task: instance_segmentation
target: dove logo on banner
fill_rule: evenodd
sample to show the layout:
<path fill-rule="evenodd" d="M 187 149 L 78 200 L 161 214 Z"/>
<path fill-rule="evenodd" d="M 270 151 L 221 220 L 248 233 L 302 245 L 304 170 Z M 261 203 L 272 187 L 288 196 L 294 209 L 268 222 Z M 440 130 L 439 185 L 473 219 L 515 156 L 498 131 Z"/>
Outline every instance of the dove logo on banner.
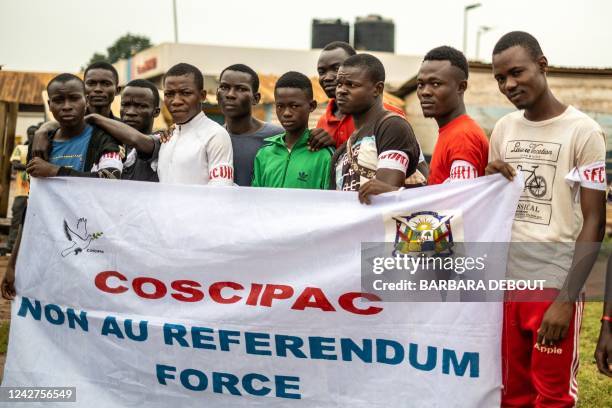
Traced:
<path fill-rule="evenodd" d="M 82 252 L 102 253 L 105 251 L 89 248 L 92 242 L 100 238 L 103 234 L 103 232 L 95 232 L 90 234 L 87 229 L 87 218 L 79 218 L 76 223 L 75 227 L 71 228 L 66 220 L 63 221 L 63 227 L 66 238 L 69 242 L 69 246 L 62 250 L 61 253 L 62 257 L 66 257 L 71 254 L 78 255 Z"/>

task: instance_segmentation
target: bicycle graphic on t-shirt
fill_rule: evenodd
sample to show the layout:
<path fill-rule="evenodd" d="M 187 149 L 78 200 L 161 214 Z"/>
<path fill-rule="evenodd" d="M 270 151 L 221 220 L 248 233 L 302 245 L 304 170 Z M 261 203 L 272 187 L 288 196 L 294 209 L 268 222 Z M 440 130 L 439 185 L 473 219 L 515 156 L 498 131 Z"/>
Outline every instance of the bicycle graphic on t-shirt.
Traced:
<path fill-rule="evenodd" d="M 536 165 L 532 165 L 532 170 L 524 169 L 521 164 L 517 165 L 517 170 L 521 171 L 530 175 L 525 179 L 524 189 L 528 189 L 533 196 L 537 198 L 541 198 L 545 196 L 547 191 L 547 185 L 546 181 L 544 177 L 540 175 L 536 175 L 536 170 L 540 166 Z"/>

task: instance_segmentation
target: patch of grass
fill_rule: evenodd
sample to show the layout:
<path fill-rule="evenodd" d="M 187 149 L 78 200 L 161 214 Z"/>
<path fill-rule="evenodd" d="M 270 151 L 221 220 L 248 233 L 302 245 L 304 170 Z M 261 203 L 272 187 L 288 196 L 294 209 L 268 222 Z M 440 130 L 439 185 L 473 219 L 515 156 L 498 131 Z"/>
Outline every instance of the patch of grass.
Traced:
<path fill-rule="evenodd" d="M 10 322 L 7 321 L 5 322 L 0 323 L 0 354 L 6 354 L 7 350 L 9 334 L 9 330 Z"/>
<path fill-rule="evenodd" d="M 600 320 L 603 309 L 603 302 L 587 302 L 585 305 L 580 342 L 580 367 L 578 375 L 579 393 L 579 401 L 578 406 L 581 408 L 591 408 L 612 407 L 612 379 L 599 373 L 595 364 L 593 355 L 599 334 L 600 328 Z"/>

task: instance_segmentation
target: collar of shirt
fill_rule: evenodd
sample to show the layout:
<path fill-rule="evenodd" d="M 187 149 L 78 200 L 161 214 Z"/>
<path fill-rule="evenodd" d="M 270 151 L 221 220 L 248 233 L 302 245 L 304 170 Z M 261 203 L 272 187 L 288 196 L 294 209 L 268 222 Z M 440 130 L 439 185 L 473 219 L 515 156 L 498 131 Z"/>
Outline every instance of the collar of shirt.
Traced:
<path fill-rule="evenodd" d="M 284 133 L 270 137 L 265 139 L 266 142 L 276 145 L 285 149 L 288 149 L 285 140 L 286 131 Z M 293 146 L 290 150 L 294 150 L 300 148 L 306 145 L 310 136 L 310 132 L 307 128 Z"/>
<path fill-rule="evenodd" d="M 352 118 L 351 115 L 344 115 L 340 118 L 339 118 L 334 114 L 334 110 L 336 106 L 336 103 L 334 98 L 330 99 L 327 105 L 325 113 L 325 120 L 330 124 L 334 124 L 349 120 Z"/>
<path fill-rule="evenodd" d="M 319 125 L 332 136 L 336 143 L 336 148 L 342 145 L 355 130 L 353 119 L 351 115 L 345 115 L 341 118 L 336 117 L 333 112 L 335 105 L 336 107 L 335 99 L 330 99 L 326 108 L 326 110 L 319 121 Z"/>
<path fill-rule="evenodd" d="M 202 112 L 200 112 L 187 122 L 183 124 L 176 124 L 176 129 L 180 130 L 180 132 L 188 132 L 200 126 L 202 121 L 206 119 L 206 115 Z"/>
<path fill-rule="evenodd" d="M 441 134 L 447 130 L 453 128 L 467 119 L 470 117 L 466 114 L 462 114 L 452 120 L 440 128 L 438 133 Z"/>

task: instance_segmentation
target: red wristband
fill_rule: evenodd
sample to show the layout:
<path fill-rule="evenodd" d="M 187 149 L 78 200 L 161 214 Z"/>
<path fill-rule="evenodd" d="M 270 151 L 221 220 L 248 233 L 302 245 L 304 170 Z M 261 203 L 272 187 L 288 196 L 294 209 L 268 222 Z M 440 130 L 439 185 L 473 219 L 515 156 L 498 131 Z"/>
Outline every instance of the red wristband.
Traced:
<path fill-rule="evenodd" d="M 604 321 L 612 322 L 612 316 L 603 315 L 601 320 Z"/>

